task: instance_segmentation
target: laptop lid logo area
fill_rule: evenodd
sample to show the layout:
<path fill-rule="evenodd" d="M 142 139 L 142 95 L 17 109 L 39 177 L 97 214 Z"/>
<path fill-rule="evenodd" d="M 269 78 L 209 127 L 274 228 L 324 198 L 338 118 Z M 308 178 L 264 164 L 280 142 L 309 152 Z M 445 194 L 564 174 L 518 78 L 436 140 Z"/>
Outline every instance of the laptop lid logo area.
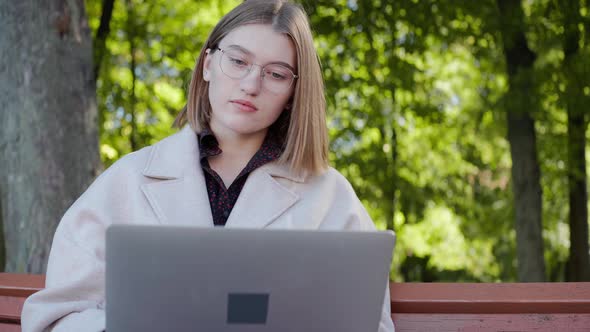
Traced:
<path fill-rule="evenodd" d="M 268 311 L 269 294 L 241 293 L 230 293 L 228 296 L 227 323 L 230 324 L 266 324 Z"/>

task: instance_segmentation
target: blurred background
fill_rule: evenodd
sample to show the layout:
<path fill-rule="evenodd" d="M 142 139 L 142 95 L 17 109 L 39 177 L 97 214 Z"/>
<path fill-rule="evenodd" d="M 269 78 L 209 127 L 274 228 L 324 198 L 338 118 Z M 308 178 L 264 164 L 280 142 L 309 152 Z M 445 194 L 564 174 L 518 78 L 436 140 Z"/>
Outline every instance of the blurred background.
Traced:
<path fill-rule="evenodd" d="M 588 218 L 588 151 L 590 108 L 590 0 L 321 0 L 300 2 L 309 14 L 326 85 L 332 165 L 348 178 L 379 228 L 396 230 L 398 238 L 390 279 L 398 281 L 464 281 L 487 282 L 532 281 L 590 281 Z M 172 121 L 185 104 L 190 77 L 198 53 L 215 23 L 240 1 L 186 0 L 54 0 L 41 4 L 31 0 L 16 2 L 1 0 L 0 5 L 0 212 L 4 243 L 2 255 L 6 272 L 43 273 L 54 230 L 64 212 L 98 174 L 122 156 L 173 134 Z"/>

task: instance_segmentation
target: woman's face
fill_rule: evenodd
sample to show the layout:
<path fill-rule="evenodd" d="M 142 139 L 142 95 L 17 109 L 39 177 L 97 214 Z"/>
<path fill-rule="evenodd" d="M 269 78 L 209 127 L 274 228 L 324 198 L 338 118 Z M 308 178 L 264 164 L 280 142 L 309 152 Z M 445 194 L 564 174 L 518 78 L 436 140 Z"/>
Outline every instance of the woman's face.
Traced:
<path fill-rule="evenodd" d="M 283 111 L 293 93 L 295 82 L 289 83 L 293 74 L 297 72 L 296 65 L 297 61 L 295 47 L 288 36 L 274 31 L 270 25 L 250 24 L 235 29 L 222 39 L 218 46 L 223 51 L 209 49 L 204 62 L 204 79 L 209 82 L 209 98 L 212 109 L 210 126 L 215 135 L 225 137 L 248 137 L 259 136 L 263 138 L 269 126 L 273 124 Z M 249 71 L 249 64 L 254 64 Z"/>

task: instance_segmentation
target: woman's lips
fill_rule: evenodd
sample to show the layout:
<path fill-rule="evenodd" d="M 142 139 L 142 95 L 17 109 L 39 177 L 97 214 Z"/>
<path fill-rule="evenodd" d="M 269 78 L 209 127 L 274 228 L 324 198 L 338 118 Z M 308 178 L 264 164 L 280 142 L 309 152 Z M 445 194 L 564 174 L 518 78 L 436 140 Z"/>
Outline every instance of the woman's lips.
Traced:
<path fill-rule="evenodd" d="M 253 112 L 257 111 L 257 107 L 252 104 L 251 102 L 243 100 L 231 100 L 231 104 L 232 103 L 237 106 L 240 110 L 248 112 Z"/>

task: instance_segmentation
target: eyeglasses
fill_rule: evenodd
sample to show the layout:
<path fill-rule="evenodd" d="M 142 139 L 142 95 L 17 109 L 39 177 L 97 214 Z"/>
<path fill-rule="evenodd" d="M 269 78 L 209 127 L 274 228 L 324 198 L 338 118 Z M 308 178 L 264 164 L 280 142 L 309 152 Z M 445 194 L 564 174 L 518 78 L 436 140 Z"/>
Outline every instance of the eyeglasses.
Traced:
<path fill-rule="evenodd" d="M 255 65 L 261 67 L 262 87 L 274 93 L 282 93 L 287 92 L 298 75 L 294 74 L 290 68 L 280 64 L 270 64 L 263 66 Z M 218 47 L 217 48 L 221 53 L 219 65 L 223 73 L 230 78 L 238 80 L 246 77 L 251 71 L 255 64 L 249 62 L 247 58 L 242 52 L 230 50 L 224 50 Z"/>

